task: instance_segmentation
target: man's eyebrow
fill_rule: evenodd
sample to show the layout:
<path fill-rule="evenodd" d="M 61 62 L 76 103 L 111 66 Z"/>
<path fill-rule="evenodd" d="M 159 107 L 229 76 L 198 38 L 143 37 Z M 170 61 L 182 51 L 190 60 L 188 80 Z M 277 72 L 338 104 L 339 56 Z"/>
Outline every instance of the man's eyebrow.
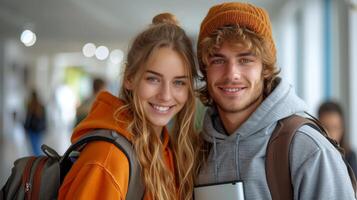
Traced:
<path fill-rule="evenodd" d="M 237 55 L 237 56 L 241 57 L 248 56 L 255 56 L 255 53 L 248 51 L 250 52 L 243 52 Z"/>
<path fill-rule="evenodd" d="M 210 56 L 208 57 L 226 57 L 222 54 L 219 53 L 215 53 Z"/>
<path fill-rule="evenodd" d="M 249 51 L 250 52 L 243 52 L 236 55 L 236 57 L 252 56 L 256 55 L 254 53 Z M 211 58 L 214 57 L 224 57 L 226 56 L 220 53 L 215 53 L 210 56 Z"/>

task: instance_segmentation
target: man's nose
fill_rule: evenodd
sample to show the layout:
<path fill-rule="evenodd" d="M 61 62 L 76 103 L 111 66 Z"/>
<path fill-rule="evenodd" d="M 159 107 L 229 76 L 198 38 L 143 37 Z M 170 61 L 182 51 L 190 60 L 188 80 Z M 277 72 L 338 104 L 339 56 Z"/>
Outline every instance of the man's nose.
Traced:
<path fill-rule="evenodd" d="M 241 77 L 241 72 L 239 66 L 239 64 L 235 61 L 229 61 L 226 67 L 226 76 L 230 78 L 232 80 L 239 80 Z"/>

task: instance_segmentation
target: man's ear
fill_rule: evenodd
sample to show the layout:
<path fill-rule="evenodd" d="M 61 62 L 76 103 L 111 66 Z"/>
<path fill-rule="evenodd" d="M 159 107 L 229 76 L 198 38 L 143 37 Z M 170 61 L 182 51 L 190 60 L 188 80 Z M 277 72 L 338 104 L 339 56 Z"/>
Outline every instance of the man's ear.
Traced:
<path fill-rule="evenodd" d="M 132 78 L 126 78 L 124 82 L 124 87 L 128 90 L 133 90 L 134 86 L 133 87 L 133 82 Z"/>
<path fill-rule="evenodd" d="M 266 66 L 263 65 L 262 75 L 264 79 L 268 78 L 270 74 L 269 75 L 269 71 L 266 67 Z"/>

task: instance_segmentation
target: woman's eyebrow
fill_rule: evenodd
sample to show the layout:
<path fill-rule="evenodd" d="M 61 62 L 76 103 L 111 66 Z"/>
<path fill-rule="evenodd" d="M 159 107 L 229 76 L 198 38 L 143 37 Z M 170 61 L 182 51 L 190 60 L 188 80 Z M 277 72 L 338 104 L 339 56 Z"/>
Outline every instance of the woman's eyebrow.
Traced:
<path fill-rule="evenodd" d="M 163 75 L 157 72 L 150 70 L 146 70 L 147 73 L 151 73 L 158 76 L 162 77 Z"/>
<path fill-rule="evenodd" d="M 150 70 L 145 71 L 148 73 L 151 73 L 158 76 L 163 77 L 163 75 L 157 72 Z M 176 76 L 173 78 L 178 79 L 186 79 L 189 77 L 187 75 L 183 75 L 181 76 Z"/>

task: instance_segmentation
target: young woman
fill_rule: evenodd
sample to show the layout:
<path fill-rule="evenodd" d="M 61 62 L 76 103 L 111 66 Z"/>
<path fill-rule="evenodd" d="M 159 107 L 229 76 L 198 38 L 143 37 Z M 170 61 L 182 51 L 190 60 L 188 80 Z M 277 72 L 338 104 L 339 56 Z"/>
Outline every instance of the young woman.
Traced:
<path fill-rule="evenodd" d="M 355 152 L 351 148 L 347 139 L 348 135 L 345 128 L 345 122 L 344 113 L 342 108 L 340 104 L 334 101 L 326 101 L 321 104 L 318 109 L 318 117 L 321 123 L 326 129 L 328 133 L 331 138 L 338 142 L 345 152 L 345 156 L 346 160 L 351 167 L 355 175 L 357 175 L 357 157 Z"/>
<path fill-rule="evenodd" d="M 192 141 L 196 141 L 194 130 L 194 116 L 195 104 L 194 81 L 197 76 L 195 66 L 191 41 L 184 32 L 177 24 L 174 16 L 168 13 L 157 15 L 153 20 L 153 24 L 136 37 L 128 53 L 122 88 L 120 98 L 114 96 L 107 92 L 103 92 L 99 94 L 88 116 L 76 127 L 72 136 L 72 142 L 94 129 L 111 129 L 124 136 L 132 142 L 141 167 L 142 181 L 145 187 L 145 194 L 144 199 L 166 200 L 179 199 L 191 199 L 192 197 L 195 150 Z M 129 173 L 129 163 L 123 152 L 122 152 L 112 144 L 105 142 L 94 142 L 87 145 L 81 152 L 80 156 L 65 178 L 59 192 L 59 199 L 125 199 L 128 187 Z M 172 118 L 175 118 L 171 134 L 169 136 L 166 126 Z"/>

